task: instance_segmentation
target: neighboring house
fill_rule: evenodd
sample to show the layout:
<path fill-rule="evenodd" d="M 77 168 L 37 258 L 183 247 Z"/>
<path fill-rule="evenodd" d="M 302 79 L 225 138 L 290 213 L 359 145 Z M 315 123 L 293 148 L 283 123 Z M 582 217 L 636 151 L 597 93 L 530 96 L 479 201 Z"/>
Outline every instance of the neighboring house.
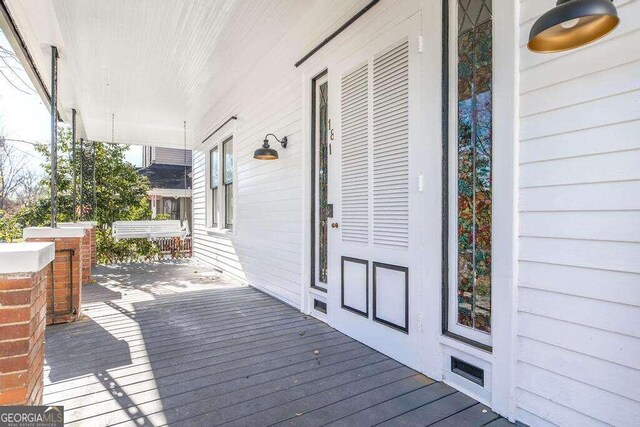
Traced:
<path fill-rule="evenodd" d="M 118 142 L 183 147 L 183 136 L 193 151 L 193 256 L 228 273 L 437 380 L 443 380 L 488 405 L 502 415 L 531 425 L 634 425 L 640 418 L 640 75 L 640 0 L 615 0 L 622 23 L 612 34 L 583 48 L 547 55 L 530 52 L 526 45 L 533 24 L 556 0 L 240 0 L 236 2 L 129 2 L 36 1 L 2 0 L 13 16 L 12 27 L 29 53 L 20 57 L 45 101 L 53 56 L 46 47 L 54 40 L 61 53 L 59 115 L 67 122 L 70 109 L 78 109 L 79 127 L 89 139 L 110 140 L 114 115 Z M 268 137 L 279 158 L 268 162 L 253 157 L 268 133 L 287 138 L 287 148 Z M 324 40 L 355 16 L 354 22 L 325 44 Z M 265 148 L 257 157 L 276 157 Z"/>
<path fill-rule="evenodd" d="M 191 188 L 192 176 L 192 154 L 191 150 L 145 146 L 143 150 L 143 167 L 138 169 L 138 173 L 147 177 L 152 185 L 148 194 L 153 218 L 161 214 L 168 215 L 170 219 L 188 221 L 190 231 L 191 230 L 192 218 L 192 192 Z"/>

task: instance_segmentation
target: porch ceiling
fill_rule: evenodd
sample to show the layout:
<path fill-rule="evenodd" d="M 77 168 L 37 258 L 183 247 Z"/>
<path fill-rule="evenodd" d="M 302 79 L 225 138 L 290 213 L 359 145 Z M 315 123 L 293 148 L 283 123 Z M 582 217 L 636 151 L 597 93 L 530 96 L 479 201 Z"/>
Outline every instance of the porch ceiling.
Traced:
<path fill-rule="evenodd" d="M 167 146 L 183 146 L 183 119 L 190 123 L 199 123 L 213 104 L 225 94 L 300 22 L 305 15 L 324 17 L 339 26 L 341 17 L 359 8 L 367 0 L 215 0 L 138 0 L 134 1 L 100 0 L 3 0 L 11 15 L 47 88 L 50 80 L 51 44 L 59 48 L 59 110 L 64 120 L 68 121 L 71 108 L 77 108 L 85 137 L 94 140 L 112 141 L 112 114 L 115 115 L 115 142 Z M 188 133 L 188 145 L 192 145 L 201 135 L 192 127 Z M 291 52 L 293 58 L 306 52 Z"/>

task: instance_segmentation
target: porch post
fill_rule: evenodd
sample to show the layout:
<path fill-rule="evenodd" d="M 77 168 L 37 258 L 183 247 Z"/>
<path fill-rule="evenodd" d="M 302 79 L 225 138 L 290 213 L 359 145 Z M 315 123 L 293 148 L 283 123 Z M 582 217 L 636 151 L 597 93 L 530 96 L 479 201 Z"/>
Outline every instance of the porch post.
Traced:
<path fill-rule="evenodd" d="M 186 134 L 186 121 L 183 121 L 184 129 L 184 147 L 183 151 L 184 157 L 184 191 L 186 194 L 187 186 L 187 165 Z M 178 197 L 178 205 L 180 210 L 181 216 L 181 222 L 184 222 L 185 218 L 184 208 L 182 203 L 183 199 Z"/>
<path fill-rule="evenodd" d="M 84 219 L 83 218 L 84 203 L 83 196 L 83 192 L 84 194 L 83 188 L 84 182 L 83 178 L 84 174 L 84 142 L 83 138 L 80 138 L 80 163 L 79 167 L 80 171 L 80 182 L 79 186 L 80 190 L 80 220 Z"/>
<path fill-rule="evenodd" d="M 92 143 L 93 148 L 92 151 L 92 174 L 93 196 L 93 202 L 92 217 L 94 221 L 97 220 L 97 205 L 96 182 L 96 144 L 94 140 Z"/>
<path fill-rule="evenodd" d="M 52 46 L 51 49 L 52 58 L 51 69 L 51 92 L 50 103 L 51 125 L 51 175 L 50 179 L 51 183 L 51 227 L 56 228 L 57 204 L 57 64 L 58 54 L 56 46 Z"/>
<path fill-rule="evenodd" d="M 72 180 L 73 208 L 73 214 L 72 214 L 74 224 L 77 220 L 77 212 L 76 214 L 77 206 L 76 169 L 76 110 L 72 108 L 72 149 L 71 154 L 72 176 Z"/>

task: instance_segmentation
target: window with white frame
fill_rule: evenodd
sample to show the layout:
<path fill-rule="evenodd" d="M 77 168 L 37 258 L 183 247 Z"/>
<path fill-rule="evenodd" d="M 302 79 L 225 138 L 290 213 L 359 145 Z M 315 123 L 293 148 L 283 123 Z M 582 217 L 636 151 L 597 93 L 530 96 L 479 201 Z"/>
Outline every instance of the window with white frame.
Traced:
<path fill-rule="evenodd" d="M 219 186 L 219 150 L 217 146 L 210 150 L 210 221 L 210 227 L 217 228 L 219 223 L 218 221 L 219 211 L 218 213 L 219 200 L 218 202 L 219 194 L 218 188 Z"/>
<path fill-rule="evenodd" d="M 492 30 L 492 0 L 458 0 L 448 4 L 453 5 L 450 23 L 453 33 L 449 35 L 449 80 L 450 98 L 448 151 L 449 155 L 449 275 L 447 331 L 486 346 L 491 346 L 492 210 L 493 133 L 492 128 L 493 119 L 492 96 L 493 91 Z"/>
<path fill-rule="evenodd" d="M 217 228 L 231 230 L 234 224 L 234 183 L 233 177 L 234 173 L 233 164 L 233 138 L 230 137 L 209 150 L 209 197 L 208 224 L 210 228 Z"/>
<path fill-rule="evenodd" d="M 223 175 L 224 193 L 224 223 L 226 229 L 233 229 L 234 198 L 233 197 L 233 138 L 229 138 L 223 142 L 223 165 L 224 171 Z"/>

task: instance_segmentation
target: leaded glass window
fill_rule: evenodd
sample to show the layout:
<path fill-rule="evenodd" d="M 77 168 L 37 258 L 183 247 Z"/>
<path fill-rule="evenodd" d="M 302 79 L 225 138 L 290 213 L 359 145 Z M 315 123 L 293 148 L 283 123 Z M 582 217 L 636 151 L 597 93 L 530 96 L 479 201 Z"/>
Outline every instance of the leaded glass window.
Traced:
<path fill-rule="evenodd" d="M 328 219 L 328 146 L 327 130 L 328 118 L 328 83 L 324 82 L 319 87 L 319 173 L 318 179 L 319 213 L 319 281 L 323 283 L 327 283 L 327 268 L 328 264 L 327 247 Z"/>
<path fill-rule="evenodd" d="M 457 258 L 457 324 L 487 333 L 491 333 L 491 261 L 492 209 L 492 27 L 491 0 L 458 0 L 457 71 Z"/>

